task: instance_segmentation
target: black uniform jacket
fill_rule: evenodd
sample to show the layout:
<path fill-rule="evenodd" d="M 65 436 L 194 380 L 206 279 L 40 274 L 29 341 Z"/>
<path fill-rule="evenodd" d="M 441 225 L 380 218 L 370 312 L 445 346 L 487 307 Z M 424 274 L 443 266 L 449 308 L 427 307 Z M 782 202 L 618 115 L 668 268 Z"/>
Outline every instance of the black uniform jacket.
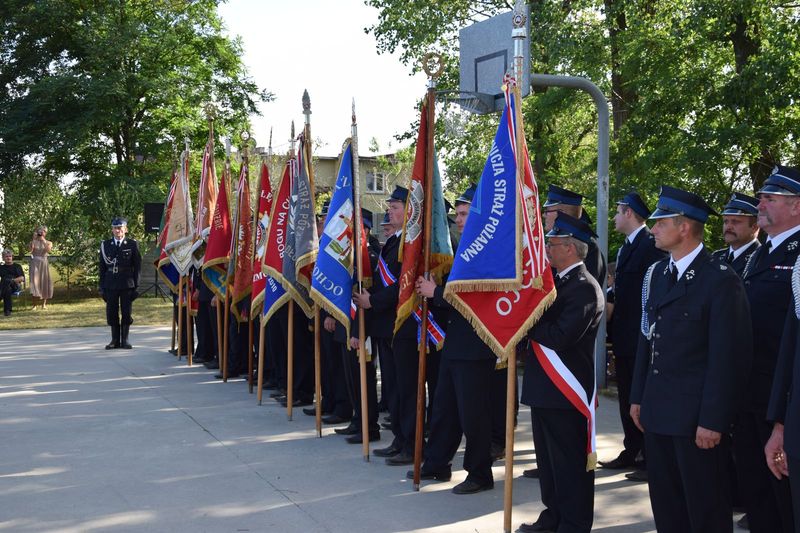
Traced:
<path fill-rule="evenodd" d="M 752 256 L 743 275 L 745 289 L 751 310 L 753 341 L 753 366 L 746 389 L 749 394 L 746 407 L 751 412 L 766 414 L 784 322 L 791 298 L 791 281 L 792 268 L 800 252 L 800 232 L 796 232 L 780 244 L 770 254 L 764 245 Z"/>
<path fill-rule="evenodd" d="M 642 288 L 643 280 L 648 268 L 655 262 L 665 258 L 666 253 L 656 248 L 654 239 L 648 228 L 644 227 L 637 234 L 633 242 L 624 248 L 617 261 L 614 288 L 614 307 L 612 337 L 615 356 L 633 359 L 636 353 L 641 321 Z"/>
<path fill-rule="evenodd" d="M 595 339 L 602 315 L 604 304 L 603 291 L 582 263 L 568 272 L 562 279 L 556 281 L 557 298 L 528 333 L 530 339 L 554 350 L 565 365 L 580 382 L 589 398 L 591 398 L 595 376 L 594 353 Z M 525 365 L 521 403 L 540 408 L 575 409 L 572 405 L 556 387 L 545 373 L 534 354 L 528 352 Z"/>
<path fill-rule="evenodd" d="M 369 290 L 370 294 L 370 301 L 374 314 L 371 324 L 370 334 L 375 338 L 391 339 L 395 336 L 394 327 L 396 316 L 396 311 L 399 295 L 399 286 L 398 282 L 386 287 L 381 280 L 377 267 L 373 274 L 372 286 Z M 391 235 L 385 243 L 380 253 L 395 279 L 399 280 L 402 266 L 398 258 L 400 236 Z M 397 332 L 397 336 L 403 338 L 416 338 L 417 332 L 416 322 L 413 318 L 409 317 Z"/>
<path fill-rule="evenodd" d="M 787 454 L 795 460 L 800 459 L 800 395 L 793 392 L 794 386 L 800 386 L 800 364 L 796 364 L 800 342 L 800 332 L 799 321 L 795 309 L 797 294 L 792 300 L 792 304 L 786 317 L 767 414 L 768 420 L 784 424 L 784 448 Z"/>
<path fill-rule="evenodd" d="M 607 272 L 607 261 L 603 253 L 600 252 L 596 239 L 592 237 L 589 247 L 587 255 L 584 261 L 588 273 L 593 276 L 600 286 L 602 287 L 604 282 L 606 282 Z"/>
<path fill-rule="evenodd" d="M 137 288 L 139 284 L 141 265 L 141 255 L 136 241 L 126 237 L 117 247 L 114 243 L 114 239 L 108 239 L 102 242 L 99 257 L 99 284 L 100 290 L 120 290 Z M 112 263 L 116 258 L 116 264 Z M 107 263 L 107 259 L 112 264 Z"/>
<path fill-rule="evenodd" d="M 641 421 L 646 431 L 662 435 L 694 437 L 698 426 L 718 432 L 728 432 L 741 405 L 739 400 L 751 361 L 752 337 L 749 326 L 750 310 L 740 279 L 729 266 L 712 260 L 709 253 L 704 248 L 672 288 L 668 290 L 669 260 L 665 259 L 655 264 L 650 283 L 649 294 L 645 309 L 650 326 L 650 340 L 640 332 L 630 403 L 641 404 Z"/>
<path fill-rule="evenodd" d="M 739 276 L 742 276 L 745 267 L 751 255 L 759 249 L 761 245 L 757 240 L 748 246 L 730 265 Z M 730 248 L 722 248 L 724 249 L 717 250 L 712 253 L 712 258 L 719 261 L 725 262 Z"/>
<path fill-rule="evenodd" d="M 452 360 L 484 360 L 488 359 L 497 360 L 496 356 L 492 351 L 478 335 L 473 327 L 465 317 L 448 302 L 444 298 L 444 286 L 437 286 L 429 302 L 437 321 L 447 333 L 441 357 Z"/>

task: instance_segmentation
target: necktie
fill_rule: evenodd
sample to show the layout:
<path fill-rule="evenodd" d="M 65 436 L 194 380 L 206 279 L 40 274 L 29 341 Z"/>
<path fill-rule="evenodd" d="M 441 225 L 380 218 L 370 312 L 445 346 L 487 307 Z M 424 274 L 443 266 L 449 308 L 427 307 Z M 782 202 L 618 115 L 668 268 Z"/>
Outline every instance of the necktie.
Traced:
<path fill-rule="evenodd" d="M 771 240 L 767 240 L 765 244 L 767 252 L 767 253 L 771 253 L 772 247 L 773 244 Z"/>
<path fill-rule="evenodd" d="M 734 255 L 732 251 L 729 251 L 726 257 L 726 261 L 728 264 L 732 264 L 734 260 Z"/>
<path fill-rule="evenodd" d="M 678 277 L 677 274 L 678 274 L 677 267 L 674 263 L 670 263 L 667 281 L 667 288 L 668 290 L 672 289 L 677 282 Z"/>

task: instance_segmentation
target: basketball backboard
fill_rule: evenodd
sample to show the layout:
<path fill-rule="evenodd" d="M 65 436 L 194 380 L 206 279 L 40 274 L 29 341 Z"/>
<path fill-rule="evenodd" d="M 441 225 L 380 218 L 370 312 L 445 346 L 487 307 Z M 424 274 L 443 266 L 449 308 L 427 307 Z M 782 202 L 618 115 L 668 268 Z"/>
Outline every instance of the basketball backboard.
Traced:
<path fill-rule="evenodd" d="M 471 111 L 480 114 L 502 111 L 504 103 L 501 87 L 504 75 L 513 69 L 514 55 L 514 44 L 512 38 L 512 22 L 513 12 L 509 11 L 461 29 L 459 33 L 460 65 L 459 103 Z M 523 97 L 530 93 L 530 45 L 526 39 L 524 46 L 523 78 L 520 84 L 521 93 Z M 526 2 L 525 6 L 526 24 L 529 32 L 530 9 Z M 473 105 L 469 104 L 469 95 L 473 96 Z M 493 103 L 493 108 L 486 109 Z"/>

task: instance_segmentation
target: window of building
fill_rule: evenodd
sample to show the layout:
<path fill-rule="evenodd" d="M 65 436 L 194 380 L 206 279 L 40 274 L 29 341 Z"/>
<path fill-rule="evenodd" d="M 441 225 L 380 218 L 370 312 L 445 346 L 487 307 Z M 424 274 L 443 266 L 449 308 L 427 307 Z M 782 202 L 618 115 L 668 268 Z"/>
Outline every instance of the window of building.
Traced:
<path fill-rule="evenodd" d="M 386 190 L 386 182 L 385 177 L 383 173 L 379 172 L 368 171 L 366 175 L 366 188 L 367 192 L 372 193 L 384 193 Z"/>

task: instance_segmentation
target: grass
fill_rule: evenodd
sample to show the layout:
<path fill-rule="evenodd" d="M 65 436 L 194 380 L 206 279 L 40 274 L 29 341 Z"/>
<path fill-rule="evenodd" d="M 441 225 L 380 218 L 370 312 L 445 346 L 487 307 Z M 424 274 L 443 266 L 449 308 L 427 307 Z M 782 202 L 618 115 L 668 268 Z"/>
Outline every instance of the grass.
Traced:
<path fill-rule="evenodd" d="M 74 299 L 70 301 L 55 300 L 49 301 L 46 309 L 37 308 L 31 309 L 30 295 L 14 299 L 14 308 L 11 316 L 5 317 L 0 314 L 0 330 L 31 329 L 44 329 L 78 327 L 106 326 L 105 311 L 105 303 L 98 297 L 86 299 Z M 140 297 L 133 304 L 133 315 L 134 325 L 148 325 L 167 326 L 171 325 L 172 315 L 172 301 L 154 297 Z"/>

